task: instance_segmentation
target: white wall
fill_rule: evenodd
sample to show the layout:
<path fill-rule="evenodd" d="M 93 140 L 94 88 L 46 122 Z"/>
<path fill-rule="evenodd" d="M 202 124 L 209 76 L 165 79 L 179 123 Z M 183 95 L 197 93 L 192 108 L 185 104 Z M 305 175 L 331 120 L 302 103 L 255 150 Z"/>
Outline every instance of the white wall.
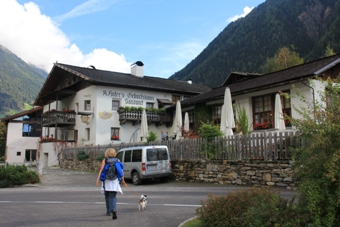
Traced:
<path fill-rule="evenodd" d="M 112 110 L 112 100 L 116 100 L 119 101 L 121 106 L 128 106 L 141 107 L 146 108 L 146 103 L 153 103 L 154 108 L 159 108 L 157 99 L 165 99 L 172 100 L 172 93 L 166 93 L 147 91 L 135 89 L 121 88 L 110 88 L 102 86 L 97 86 L 96 88 L 95 113 L 96 129 L 97 127 L 94 144 L 104 144 L 115 143 L 119 144 L 122 142 L 128 143 L 132 135 L 136 130 L 140 128 L 140 122 L 138 125 L 134 125 L 130 122 L 120 125 L 118 112 L 116 110 Z M 160 126 L 156 127 L 153 122 L 149 127 L 149 131 L 154 131 L 160 140 L 160 135 L 161 131 L 168 131 L 167 127 L 164 124 Z M 111 127 L 120 128 L 120 141 L 114 141 L 110 139 L 111 131 Z M 111 114 L 111 117 L 107 119 L 103 119 L 99 117 L 99 114 L 105 112 Z"/>
<path fill-rule="evenodd" d="M 37 148 L 38 137 L 22 137 L 23 125 L 23 124 L 18 122 L 16 123 L 10 122 L 8 123 L 7 134 L 6 148 L 7 156 L 7 160 L 6 162 L 10 164 L 24 164 L 26 150 L 36 150 Z M 17 152 L 21 152 L 20 156 L 17 155 Z"/>
<path fill-rule="evenodd" d="M 301 106 L 306 106 L 306 103 L 301 101 L 300 96 L 298 96 L 298 92 L 299 93 L 303 94 L 310 103 L 313 103 L 313 89 L 307 86 L 300 82 L 293 85 L 287 85 L 276 87 L 271 88 L 264 90 L 244 94 L 235 96 L 232 96 L 232 100 L 237 104 L 239 104 L 241 108 L 245 108 L 249 120 L 250 126 L 250 130 L 253 131 L 252 123 L 253 125 L 253 116 L 252 97 L 275 93 L 281 91 L 289 90 L 291 97 L 291 103 L 292 117 L 298 119 L 302 117 L 294 108 L 301 108 Z M 317 81 L 312 85 L 315 86 L 314 90 L 316 101 L 319 97 L 316 91 L 324 89 L 322 85 Z M 223 98 L 219 99 L 221 100 L 217 100 L 210 102 L 208 102 L 207 105 L 223 104 Z M 307 80 L 303 82 L 309 85 L 309 83 Z"/>

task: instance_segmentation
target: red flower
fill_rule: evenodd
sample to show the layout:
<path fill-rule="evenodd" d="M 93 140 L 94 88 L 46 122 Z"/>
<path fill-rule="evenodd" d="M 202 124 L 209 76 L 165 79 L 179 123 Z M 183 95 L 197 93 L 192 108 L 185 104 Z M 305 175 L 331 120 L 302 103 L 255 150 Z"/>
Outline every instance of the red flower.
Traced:
<path fill-rule="evenodd" d="M 111 136 L 111 139 L 114 140 L 119 140 L 119 136 Z"/>
<path fill-rule="evenodd" d="M 270 122 L 266 122 L 262 123 L 254 124 L 254 129 L 267 129 L 272 127 L 272 123 Z"/>

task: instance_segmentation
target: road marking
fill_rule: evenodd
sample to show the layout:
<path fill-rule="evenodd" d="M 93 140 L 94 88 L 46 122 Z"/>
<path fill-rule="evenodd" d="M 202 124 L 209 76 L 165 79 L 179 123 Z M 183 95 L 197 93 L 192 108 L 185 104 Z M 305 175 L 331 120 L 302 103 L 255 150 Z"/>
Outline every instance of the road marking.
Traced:
<path fill-rule="evenodd" d="M 0 201 L 0 203 L 11 203 L 15 204 L 17 203 L 24 204 L 22 203 L 31 204 L 105 204 L 105 202 L 81 202 L 63 201 Z M 180 207 L 201 207 L 201 205 L 197 205 L 179 204 L 152 204 L 148 203 L 148 206 L 161 206 Z M 136 203 L 125 203 L 117 202 L 118 205 L 136 205 Z"/>
<path fill-rule="evenodd" d="M 162 204 L 165 206 L 175 206 L 179 207 L 177 206 L 182 207 L 201 207 L 201 205 L 192 205 L 178 204 Z"/>

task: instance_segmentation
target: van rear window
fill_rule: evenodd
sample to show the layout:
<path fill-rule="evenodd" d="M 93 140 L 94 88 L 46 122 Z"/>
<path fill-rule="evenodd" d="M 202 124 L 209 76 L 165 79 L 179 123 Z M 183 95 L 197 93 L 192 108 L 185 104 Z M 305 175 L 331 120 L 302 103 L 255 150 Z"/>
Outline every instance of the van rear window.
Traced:
<path fill-rule="evenodd" d="M 153 161 L 164 160 L 168 160 L 168 154 L 166 149 L 164 148 L 159 148 L 157 149 L 147 149 L 147 161 Z"/>

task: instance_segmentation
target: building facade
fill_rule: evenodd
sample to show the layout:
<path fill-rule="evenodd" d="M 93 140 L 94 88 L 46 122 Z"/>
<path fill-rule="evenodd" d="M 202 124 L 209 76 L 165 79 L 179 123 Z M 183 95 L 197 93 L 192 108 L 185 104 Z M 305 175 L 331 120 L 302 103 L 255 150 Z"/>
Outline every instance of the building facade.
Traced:
<path fill-rule="evenodd" d="M 178 81 L 153 77 L 143 76 L 143 64 L 139 61 L 131 67 L 131 74 L 121 73 L 99 70 L 92 66 L 87 68 L 55 63 L 34 104 L 43 107 L 42 122 L 42 136 L 40 143 L 41 163 L 45 166 L 57 165 L 60 158 L 61 149 L 66 146 L 90 146 L 136 142 L 140 142 L 142 138 L 140 134 L 141 128 L 142 110 L 146 109 L 148 129 L 156 134 L 159 140 L 162 132 L 168 132 L 169 137 L 173 136 L 176 127 L 173 123 L 173 111 L 166 111 L 167 107 L 175 104 L 177 100 L 184 100 L 210 90 L 210 88 L 194 84 L 190 81 Z"/>
<path fill-rule="evenodd" d="M 338 78 L 340 74 L 340 54 L 309 62 L 283 70 L 264 75 L 234 72 L 230 74 L 222 86 L 187 100 L 183 100 L 181 104 L 183 112 L 189 112 L 192 117 L 190 129 L 196 129 L 200 127 L 200 122 L 212 122 L 217 125 L 220 124 L 225 91 L 227 87 L 230 89 L 234 108 L 235 121 L 237 117 L 235 106 L 245 109 L 249 123 L 249 129 L 252 133 L 256 133 L 270 130 L 275 131 L 276 129 L 274 117 L 275 105 L 275 96 L 278 92 L 281 96 L 282 111 L 284 115 L 298 119 L 302 117 L 299 113 L 300 109 L 309 105 L 312 106 L 317 102 L 321 101 L 319 92 L 325 90 L 324 84 L 316 78 L 326 79 L 327 78 Z M 285 122 L 286 130 L 293 130 L 292 126 L 286 118 Z M 301 96 L 306 97 L 302 102 Z M 172 106 L 170 109 L 176 108 Z"/>
<path fill-rule="evenodd" d="M 37 164 L 38 155 L 37 153 L 38 141 L 41 135 L 41 123 L 42 107 L 39 107 L 26 111 L 0 119 L 5 123 L 7 129 L 6 146 L 5 154 L 6 156 L 6 163 L 11 164 L 21 165 L 23 164 L 32 166 Z"/>

